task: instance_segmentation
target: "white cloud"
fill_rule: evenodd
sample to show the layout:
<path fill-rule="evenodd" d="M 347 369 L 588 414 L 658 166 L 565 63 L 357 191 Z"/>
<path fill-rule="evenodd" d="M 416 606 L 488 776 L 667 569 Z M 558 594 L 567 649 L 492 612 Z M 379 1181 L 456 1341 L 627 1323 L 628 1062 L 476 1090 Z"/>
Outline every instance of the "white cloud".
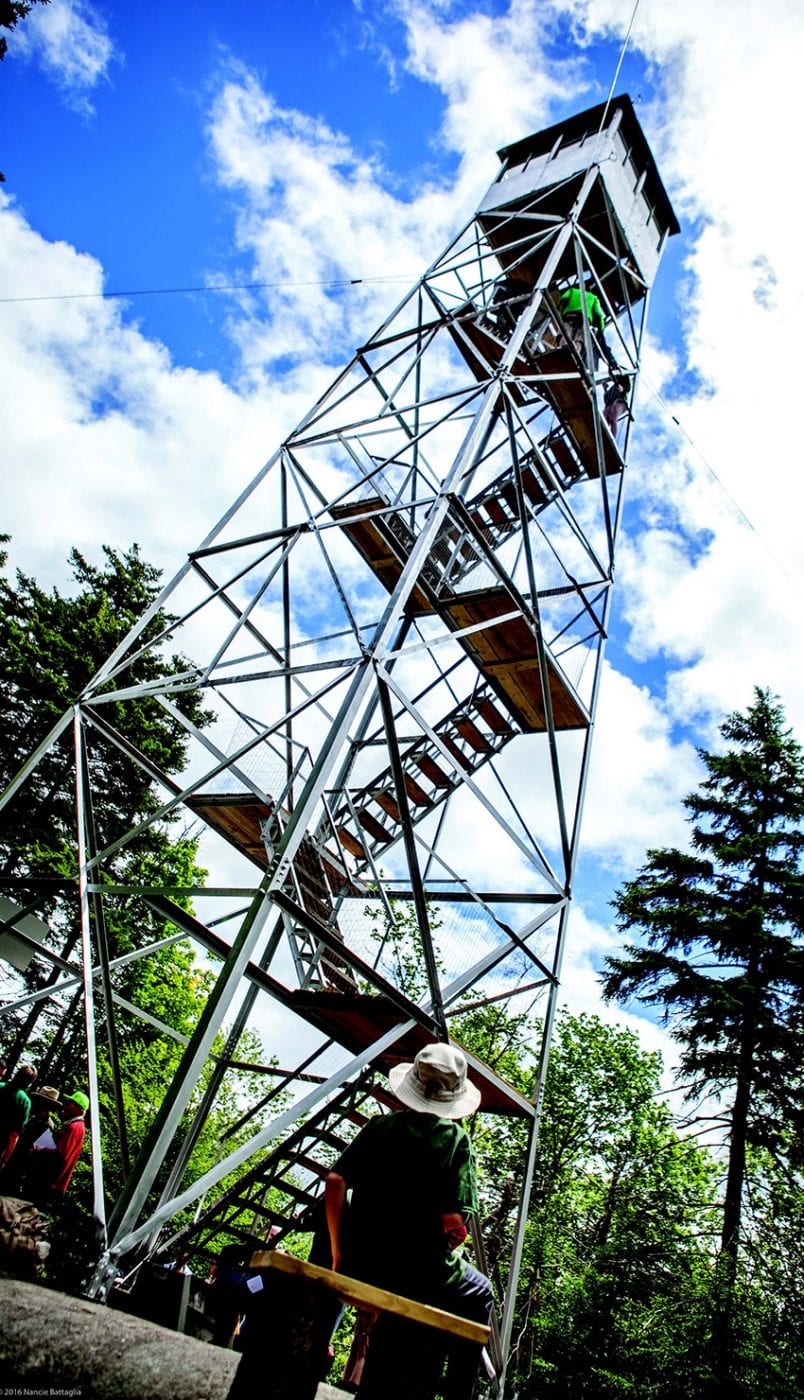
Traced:
<path fill-rule="evenodd" d="M 94 110 L 87 93 L 107 78 L 113 61 L 120 58 L 108 34 L 103 16 L 88 0 L 48 0 L 47 5 L 36 5 L 15 32 L 9 46 L 15 54 L 38 61 L 47 75 L 61 87 L 70 105 L 79 111 L 89 114 Z"/>
<path fill-rule="evenodd" d="M 126 321 L 121 303 L 101 300 L 102 269 L 94 259 L 62 243 L 49 243 L 34 231 L 7 197 L 0 195 L 0 285 L 37 288 L 41 296 L 58 296 L 64 289 L 84 295 L 70 300 L 7 304 L 0 319 L 0 356 L 5 367 L 4 393 L 0 399 L 0 433 L 6 462 L 14 464 L 3 485 L 3 525 L 20 545 L 11 556 L 45 585 L 63 578 L 67 552 L 73 544 L 95 559 L 103 542 L 124 548 L 137 538 L 150 560 L 171 571 L 204 535 L 302 410 L 291 386 L 270 400 L 236 393 L 214 375 L 173 365 L 166 348 Z"/>
<path fill-rule="evenodd" d="M 266 365 L 282 368 L 289 356 L 296 361 L 341 363 L 384 316 L 425 267 L 454 220 L 454 207 L 447 191 L 428 191 L 408 202 L 386 188 L 391 180 L 376 161 L 367 159 L 341 134 L 297 111 L 281 109 L 246 67 L 231 65 L 210 113 L 209 140 L 218 179 L 235 203 L 237 246 L 252 256 L 255 280 L 280 285 L 266 291 L 263 311 L 255 301 L 233 329 L 247 370 L 258 375 Z M 353 278 L 367 279 L 358 286 L 351 285 Z"/>
<path fill-rule="evenodd" d="M 700 767 L 692 745 L 674 739 L 671 720 L 647 688 L 638 686 L 608 665 L 604 665 L 582 838 L 584 852 L 602 859 L 619 872 L 641 863 L 647 848 L 669 844 L 686 844 L 686 828 L 680 803 L 682 798 L 697 785 Z"/>
<path fill-rule="evenodd" d="M 754 684 L 769 684 L 781 693 L 796 724 L 804 727 L 804 710 L 798 658 L 802 640 L 800 616 L 804 566 L 800 518 L 804 503 L 795 422 L 804 296 L 798 234 L 798 190 L 790 174 L 796 111 L 797 61 L 804 38 L 804 14 L 785 0 L 771 0 L 760 16 L 750 0 L 701 6 L 688 0 L 671 5 L 641 0 L 631 42 L 662 76 L 663 100 L 641 114 L 678 211 L 699 223 L 685 226 L 686 274 L 676 291 L 689 368 L 703 387 L 674 393 L 666 373 L 673 367 L 649 358 L 648 377 L 663 393 L 683 432 L 665 418 L 655 454 L 650 440 L 658 422 L 651 411 L 634 459 L 643 476 L 630 487 L 653 534 L 640 535 L 620 550 L 620 584 L 635 653 L 669 668 L 666 697 L 673 715 L 711 732 L 724 712 L 747 703 Z M 571 14 L 585 39 L 623 33 L 631 13 L 613 0 L 574 0 L 554 6 Z M 640 414 L 650 409 L 643 394 Z"/>
<path fill-rule="evenodd" d="M 494 17 L 479 11 L 451 20 L 448 7 L 419 0 L 399 0 L 398 10 L 406 25 L 408 50 L 406 69 L 422 80 L 438 86 L 447 102 L 440 135 L 447 147 L 460 155 L 463 166 L 463 180 L 474 181 L 496 147 L 525 135 L 550 122 L 550 104 L 557 99 L 576 95 L 584 84 L 580 61 L 571 59 L 560 65 L 548 59 L 544 45 L 550 37 L 551 9 L 537 0 L 511 0 L 507 13 Z"/>

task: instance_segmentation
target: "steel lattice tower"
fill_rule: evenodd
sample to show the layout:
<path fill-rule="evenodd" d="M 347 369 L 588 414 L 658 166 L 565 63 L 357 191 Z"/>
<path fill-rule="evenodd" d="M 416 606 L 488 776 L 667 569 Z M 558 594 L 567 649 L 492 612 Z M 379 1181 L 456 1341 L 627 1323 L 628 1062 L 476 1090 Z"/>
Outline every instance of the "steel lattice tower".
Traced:
<path fill-rule="evenodd" d="M 522 1115 L 530 1126 L 522 1179 L 502 1213 L 508 1283 L 494 1348 L 502 1365 L 508 1352 L 546 1065 L 562 964 L 608 617 L 630 427 L 626 416 L 617 442 L 600 409 L 607 366 L 598 363 L 588 314 L 573 344 L 558 311 L 561 291 L 582 284 L 602 302 L 609 344 L 633 394 L 651 286 L 665 240 L 678 226 L 631 103 L 625 96 L 503 149 L 500 172 L 473 217 L 330 387 L 206 538 L 1 799 L 13 820 L 13 798 L 50 746 L 74 742 L 79 842 L 77 889 L 83 937 L 79 972 L 87 1027 L 96 1212 L 108 1234 L 93 1290 L 102 1297 L 116 1261 L 150 1240 L 184 1208 L 204 1201 L 192 1229 L 254 1239 L 272 1222 L 283 1232 L 303 1223 L 343 1133 L 388 1104 L 381 1073 L 433 1037 L 448 1038 L 455 1008 L 539 990 L 536 1088 L 528 1101 L 470 1055 L 486 1111 Z M 120 1197 L 105 1221 L 101 1137 L 116 1128 L 100 1114 L 94 1043 L 96 971 L 107 1028 L 138 1009 L 116 1004 L 103 913 L 121 898 L 137 900 L 217 962 L 216 983 Z M 118 857 L 139 828 L 101 841 L 92 819 L 92 773 L 103 753 L 121 752 L 146 772 L 156 796 L 154 823 L 179 808 L 203 824 L 208 882 L 187 913 L 181 891 L 119 885 Z M 276 1071 L 290 1099 L 246 1142 L 190 1187 L 183 1185 L 188 1158 L 245 1027 L 256 1022 L 282 1066 L 293 1044 L 295 1067 Z M 181 787 L 133 749 L 111 717 L 146 697 L 158 702 L 188 737 L 190 761 Z M 145 645 L 156 659 L 178 644 L 195 660 L 185 674 L 133 684 L 130 671 Z M 419 985 L 401 975 L 393 936 L 401 912 L 417 932 Z M 198 690 L 218 719 L 202 731 L 186 720 L 177 701 L 187 689 Z M 187 1123 L 194 1088 L 223 1029 L 227 1045 Z M 31 934 L 7 900 L 0 912 L 24 943 Z M 152 620 L 165 606 L 178 621 L 154 638 Z M 32 889 L 19 907 L 29 920 L 38 900 Z M 44 934 L 38 953 L 60 965 Z M 171 1166 L 159 1200 L 153 1184 Z"/>

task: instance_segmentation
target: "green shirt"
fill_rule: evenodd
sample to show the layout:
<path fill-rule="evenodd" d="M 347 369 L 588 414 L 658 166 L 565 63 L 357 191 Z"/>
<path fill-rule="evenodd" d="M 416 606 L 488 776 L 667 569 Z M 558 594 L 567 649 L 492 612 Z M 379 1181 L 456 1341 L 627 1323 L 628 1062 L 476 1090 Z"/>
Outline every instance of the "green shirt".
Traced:
<path fill-rule="evenodd" d="M 586 304 L 587 317 L 591 327 L 600 331 L 601 333 L 605 331 L 605 319 L 600 300 L 597 295 L 589 291 L 584 292 Z M 580 289 L 575 286 L 562 292 L 559 301 L 559 308 L 562 314 L 581 313 L 582 306 Z"/>
<path fill-rule="evenodd" d="M 0 1087 L 0 1132 L 20 1132 L 26 1125 L 31 1113 L 31 1102 L 29 1096 L 23 1088 L 15 1088 L 11 1082 L 1 1082 Z"/>
<path fill-rule="evenodd" d="M 470 1140 L 462 1124 L 427 1113 L 404 1111 L 372 1118 L 347 1148 L 334 1168 L 346 1181 L 352 1193 L 345 1228 L 344 1271 L 382 1287 L 427 1301 L 427 1293 L 437 1294 L 439 1287 L 457 1280 L 462 1274 L 461 1256 L 447 1251 L 441 1216 L 449 1213 L 474 1214 L 478 1208 L 476 1180 Z"/>

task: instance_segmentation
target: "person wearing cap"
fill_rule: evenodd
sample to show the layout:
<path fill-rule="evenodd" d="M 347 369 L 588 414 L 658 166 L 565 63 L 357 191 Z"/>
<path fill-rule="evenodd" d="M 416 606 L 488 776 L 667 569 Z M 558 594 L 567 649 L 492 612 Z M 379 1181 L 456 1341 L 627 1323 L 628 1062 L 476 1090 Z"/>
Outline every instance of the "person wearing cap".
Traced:
<path fill-rule="evenodd" d="M 84 1142 L 85 1134 L 84 1114 L 89 1107 L 89 1099 L 81 1090 L 69 1095 L 65 1095 L 61 1106 L 63 1123 L 52 1134 L 54 1146 L 33 1144 L 32 1153 L 32 1174 L 34 1174 L 39 1194 L 47 1197 L 66 1193 Z"/>
<path fill-rule="evenodd" d="M 30 1089 L 37 1076 L 37 1070 L 30 1064 L 22 1064 L 9 1081 L 0 1084 L 0 1167 L 5 1166 L 15 1149 L 21 1132 L 25 1127 L 31 1115 L 31 1100 L 29 1096 Z"/>
<path fill-rule="evenodd" d="M 412 1063 L 392 1067 L 388 1082 L 402 1109 L 372 1118 L 347 1147 L 326 1178 L 325 1203 L 333 1269 L 391 1291 L 485 1323 L 490 1315 L 493 1300 L 490 1281 L 462 1258 L 459 1247 L 467 1236 L 467 1218 L 479 1210 L 470 1138 L 460 1120 L 479 1108 L 480 1091 L 468 1080 L 466 1058 L 458 1047 L 437 1043 L 423 1047 Z M 400 1350 L 410 1346 L 403 1322 L 383 1315 L 371 1336 L 359 1395 L 392 1400 L 394 1396 L 432 1395 L 438 1386 L 446 1400 L 469 1400 L 477 1372 L 481 1349 L 464 1342 L 450 1341 L 446 1379 L 440 1380 L 446 1342 L 437 1333 L 416 1336 L 416 1389 L 402 1372 Z"/>

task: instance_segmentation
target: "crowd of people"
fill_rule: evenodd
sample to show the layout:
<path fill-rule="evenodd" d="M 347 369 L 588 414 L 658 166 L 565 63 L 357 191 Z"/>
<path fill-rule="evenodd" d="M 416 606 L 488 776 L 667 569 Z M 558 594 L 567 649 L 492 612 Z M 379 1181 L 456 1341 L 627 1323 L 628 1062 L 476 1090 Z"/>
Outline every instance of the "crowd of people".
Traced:
<path fill-rule="evenodd" d="M 4 1068 L 0 1082 L 0 1195 L 22 1197 L 44 1206 L 63 1196 L 68 1190 L 85 1139 L 85 1115 L 89 1107 L 89 1098 L 81 1090 L 62 1094 L 55 1087 L 48 1085 L 37 1086 L 37 1070 L 25 1062 L 6 1080 Z"/>

